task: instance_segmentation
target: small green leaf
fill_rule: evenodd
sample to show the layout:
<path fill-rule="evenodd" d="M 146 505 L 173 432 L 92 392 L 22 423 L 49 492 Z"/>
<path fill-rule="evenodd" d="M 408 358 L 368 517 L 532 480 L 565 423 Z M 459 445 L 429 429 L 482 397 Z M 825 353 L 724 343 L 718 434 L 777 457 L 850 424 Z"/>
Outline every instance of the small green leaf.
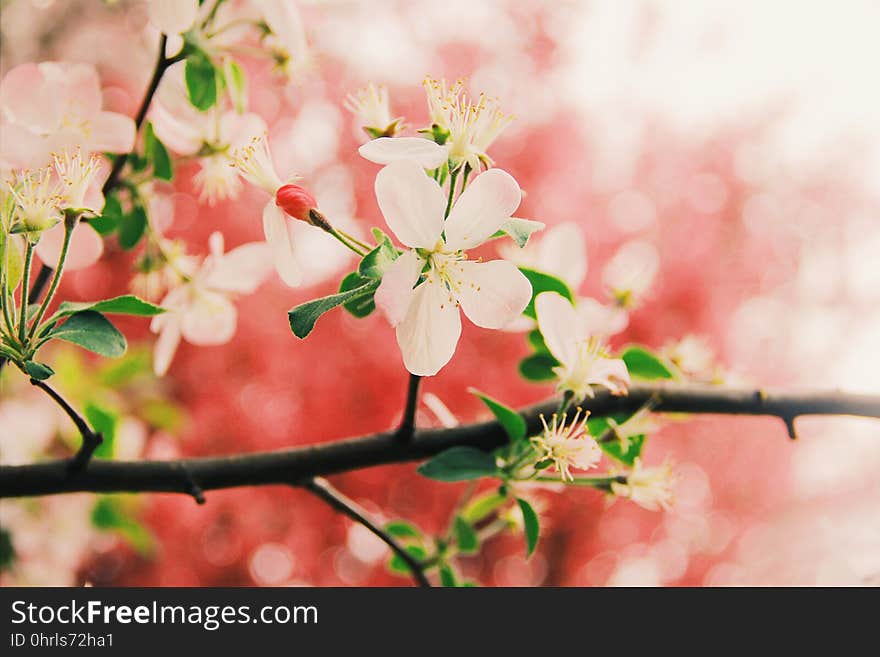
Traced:
<path fill-rule="evenodd" d="M 431 479 L 447 482 L 465 481 L 499 474 L 494 456 L 476 448 L 464 446 L 458 446 L 447 449 L 420 466 L 417 471 L 424 476 Z"/>
<path fill-rule="evenodd" d="M 538 328 L 536 328 L 527 333 L 527 338 L 530 345 L 534 348 L 536 353 L 541 354 L 551 354 L 543 336 Z"/>
<path fill-rule="evenodd" d="M 129 250 L 133 248 L 137 245 L 144 233 L 147 225 L 147 217 L 145 209 L 141 205 L 137 205 L 130 212 L 123 215 L 119 223 L 118 232 L 118 238 L 120 246 L 125 250 Z"/>
<path fill-rule="evenodd" d="M 646 435 L 636 435 L 628 438 L 625 451 L 622 443 L 616 438 L 598 441 L 599 446 L 606 455 L 628 466 L 633 466 L 636 458 L 640 456 L 646 442 Z M 587 423 L 588 433 L 596 439 L 603 438 L 610 427 L 609 419 L 621 425 L 634 414 L 632 413 L 617 413 L 609 416 L 599 417 L 591 417 Z"/>
<path fill-rule="evenodd" d="M 527 558 L 532 555 L 537 545 L 539 539 L 540 527 L 538 516 L 530 504 L 525 500 L 521 498 L 517 498 L 517 502 L 522 512 L 524 523 L 524 529 L 527 545 Z"/>
<path fill-rule="evenodd" d="M 559 366 L 559 362 L 552 356 L 548 354 L 535 354 L 522 360 L 519 365 L 519 370 L 521 374 L 525 379 L 533 381 L 550 381 L 557 378 L 552 368 Z"/>
<path fill-rule="evenodd" d="M 525 219 L 515 218 L 511 218 L 503 224 L 497 232 L 491 236 L 494 238 L 502 237 L 506 235 L 512 238 L 517 245 L 521 248 L 525 247 L 531 235 L 545 227 L 545 223 Z"/>
<path fill-rule="evenodd" d="M 354 299 L 343 304 L 343 308 L 357 318 L 362 318 L 367 316 L 375 310 L 374 294 L 368 294 Z M 351 272 L 342 280 L 339 290 L 340 293 L 349 291 L 370 283 L 371 279 L 362 277 L 356 272 Z"/>
<path fill-rule="evenodd" d="M 168 181 L 172 180 L 173 176 L 173 166 L 169 153 L 164 145 L 155 134 L 153 128 L 152 123 L 148 122 L 145 130 L 144 145 L 145 155 L 148 161 L 152 164 L 153 170 L 153 175 L 157 178 Z"/>
<path fill-rule="evenodd" d="M 20 239 L 11 239 L 0 229 L 0 261 L 6 269 L 5 273 L 7 290 L 12 293 L 18 286 L 23 275 L 23 271 L 24 257 L 19 247 Z M 7 197 L 12 199 L 12 194 Z"/>
<path fill-rule="evenodd" d="M 119 534 L 139 553 L 145 556 L 150 554 L 156 545 L 151 533 L 140 523 L 130 516 L 121 499 L 110 496 L 103 496 L 98 499 L 93 508 L 91 518 L 93 526 L 106 531 L 111 531 Z"/>
<path fill-rule="evenodd" d="M 497 491 L 490 491 L 482 495 L 473 499 L 462 511 L 460 515 L 465 522 L 472 524 L 478 523 L 486 518 L 505 504 L 508 500 L 507 496 Z"/>
<path fill-rule="evenodd" d="M 364 256 L 358 268 L 358 272 L 362 277 L 374 279 L 381 279 L 384 273 L 391 264 L 397 259 L 399 255 L 396 249 L 388 238 L 384 237 L 380 242 L 378 246 Z"/>
<path fill-rule="evenodd" d="M 12 540 L 12 536 L 10 532 L 0 526 L 0 571 L 7 570 L 11 567 L 15 559 L 16 555 Z"/>
<path fill-rule="evenodd" d="M 478 552 L 479 547 L 479 539 L 477 534 L 472 525 L 466 521 L 460 516 L 456 516 L 453 527 L 456 542 L 460 551 L 465 554 Z"/>
<path fill-rule="evenodd" d="M 119 419 L 118 414 L 94 402 L 88 402 L 84 408 L 84 413 L 86 418 L 94 431 L 102 435 L 102 442 L 94 452 L 94 456 L 101 458 L 113 458 L 115 451 L 115 444 L 118 422 Z"/>
<path fill-rule="evenodd" d="M 186 59 L 184 74 L 189 99 L 191 104 L 200 111 L 206 111 L 217 103 L 217 77 L 215 67 L 205 52 L 198 49 L 193 49 Z"/>
<path fill-rule="evenodd" d="M 512 442 L 516 442 L 522 440 L 526 437 L 526 423 L 522 416 L 517 412 L 486 395 L 478 390 L 471 388 L 469 392 L 479 397 L 489 409 L 503 427 Z"/>
<path fill-rule="evenodd" d="M 536 318 L 534 301 L 537 295 L 543 292 L 551 291 L 556 292 L 572 302 L 574 301 L 574 295 L 568 285 L 562 280 L 556 277 L 546 273 L 527 268 L 519 267 L 520 270 L 530 282 L 532 286 L 532 297 L 529 304 L 522 313 L 534 319 Z"/>
<path fill-rule="evenodd" d="M 457 587 L 457 579 L 453 568 L 448 564 L 443 563 L 439 568 L 439 573 L 440 581 L 443 587 Z"/>
<path fill-rule="evenodd" d="M 123 212 L 118 198 L 115 195 L 111 194 L 105 198 L 105 203 L 101 215 L 96 217 L 91 218 L 88 222 L 91 227 L 102 236 L 112 233 L 118 226 L 122 220 Z"/>
<path fill-rule="evenodd" d="M 307 337 L 311 332 L 320 316 L 326 312 L 342 304 L 373 294 L 378 286 L 379 281 L 371 281 L 362 286 L 337 294 L 313 300 L 300 305 L 292 309 L 288 312 L 290 327 L 294 334 L 301 339 Z"/>
<path fill-rule="evenodd" d="M 414 525 L 408 522 L 399 520 L 389 522 L 385 526 L 385 531 L 393 537 L 402 538 L 410 538 L 420 540 L 422 540 L 423 536 L 422 532 Z"/>
<path fill-rule="evenodd" d="M 62 302 L 52 319 L 58 319 L 62 317 L 86 310 L 92 310 L 108 314 L 117 314 L 150 317 L 163 313 L 165 309 L 143 300 L 133 295 L 124 295 L 110 299 L 91 302 Z"/>
<path fill-rule="evenodd" d="M 393 572 L 404 575 L 410 575 L 411 571 L 409 567 L 403 559 L 396 554 L 391 557 L 388 565 L 389 569 Z M 427 552 L 424 547 L 417 545 L 409 545 L 404 547 L 404 550 L 413 556 L 417 561 L 423 561 L 427 556 Z"/>
<path fill-rule="evenodd" d="M 621 356 L 625 363 L 630 376 L 646 380 L 666 379 L 670 379 L 674 378 L 674 374 L 670 367 L 665 364 L 662 359 L 645 348 L 640 346 L 627 346 L 624 350 Z"/>
<path fill-rule="evenodd" d="M 243 114 L 247 108 L 247 81 L 243 68 L 234 60 L 229 58 L 225 61 L 223 69 L 225 82 L 229 97 L 237 114 Z"/>
<path fill-rule="evenodd" d="M 126 344 L 124 336 L 100 313 L 90 310 L 74 313 L 70 318 L 49 334 L 51 338 L 70 342 L 100 355 L 108 357 L 119 357 L 125 352 Z"/>
<path fill-rule="evenodd" d="M 53 369 L 47 365 L 35 361 L 29 360 L 24 363 L 24 367 L 27 373 L 30 377 L 39 381 L 45 380 L 52 376 L 55 373 Z"/>

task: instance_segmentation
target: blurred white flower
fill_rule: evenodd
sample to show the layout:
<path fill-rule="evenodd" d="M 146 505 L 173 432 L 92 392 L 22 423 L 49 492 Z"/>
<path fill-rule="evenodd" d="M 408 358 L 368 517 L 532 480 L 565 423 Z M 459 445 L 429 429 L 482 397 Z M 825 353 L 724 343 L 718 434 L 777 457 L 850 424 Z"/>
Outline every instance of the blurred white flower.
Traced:
<path fill-rule="evenodd" d="M 638 305 L 653 282 L 659 268 L 659 257 L 656 247 L 647 242 L 637 240 L 626 243 L 621 247 L 607 264 L 603 272 L 603 281 L 619 305 L 625 308 L 632 308 Z"/>
<path fill-rule="evenodd" d="M 675 479 L 672 463 L 667 460 L 661 466 L 647 468 L 643 466 L 640 458 L 636 458 L 632 470 L 626 477 L 626 483 L 611 482 L 611 490 L 616 496 L 628 498 L 645 509 L 655 511 L 661 509 L 668 512 L 672 509 L 674 494 L 673 490 Z"/>

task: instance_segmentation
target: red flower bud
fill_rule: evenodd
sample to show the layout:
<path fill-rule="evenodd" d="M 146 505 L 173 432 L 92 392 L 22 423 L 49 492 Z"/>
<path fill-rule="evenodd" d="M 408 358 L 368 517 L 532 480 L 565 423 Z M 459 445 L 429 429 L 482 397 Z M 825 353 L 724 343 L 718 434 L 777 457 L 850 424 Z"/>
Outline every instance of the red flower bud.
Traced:
<path fill-rule="evenodd" d="M 300 186 L 291 184 L 287 184 L 280 187 L 276 193 L 276 205 L 282 209 L 285 213 L 294 218 L 311 223 L 310 216 L 310 212 L 316 208 L 317 202 L 310 192 Z"/>

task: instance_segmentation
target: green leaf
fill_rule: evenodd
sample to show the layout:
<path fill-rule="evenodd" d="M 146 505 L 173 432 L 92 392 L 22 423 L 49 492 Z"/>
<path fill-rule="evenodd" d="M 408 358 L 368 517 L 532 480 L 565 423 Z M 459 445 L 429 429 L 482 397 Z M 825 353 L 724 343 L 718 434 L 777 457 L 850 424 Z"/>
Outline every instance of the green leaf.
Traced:
<path fill-rule="evenodd" d="M 486 395 L 478 390 L 471 388 L 469 392 L 479 397 L 489 409 L 503 427 L 512 443 L 522 440 L 526 437 L 526 423 L 522 416 L 517 412 Z"/>
<path fill-rule="evenodd" d="M 5 273 L 8 292 L 13 292 L 18 286 L 23 275 L 23 270 L 24 258 L 19 246 L 19 239 L 11 239 L 0 229 L 0 261 L 6 269 Z M 12 199 L 12 194 L 8 196 Z"/>
<path fill-rule="evenodd" d="M 62 317 L 86 310 L 92 310 L 108 314 L 117 314 L 150 317 L 163 313 L 165 309 L 141 299 L 133 295 L 124 295 L 115 298 L 90 302 L 62 302 L 52 319 L 58 319 Z"/>
<path fill-rule="evenodd" d="M 94 431 L 102 435 L 102 442 L 94 452 L 94 456 L 101 458 L 113 458 L 115 451 L 115 443 L 119 417 L 118 414 L 94 402 L 88 402 L 84 408 L 84 413 L 86 418 Z"/>
<path fill-rule="evenodd" d="M 168 181 L 172 180 L 173 176 L 173 166 L 169 153 L 164 145 L 155 134 L 153 128 L 152 123 L 148 122 L 145 129 L 144 146 L 145 154 L 148 161 L 152 164 L 153 170 L 153 175 L 157 178 Z"/>
<path fill-rule="evenodd" d="M 417 471 L 424 476 L 431 479 L 447 482 L 465 481 L 499 474 L 494 456 L 476 448 L 464 446 L 458 446 L 447 449 L 420 466 Z"/>
<path fill-rule="evenodd" d="M 531 235 L 545 227 L 545 223 L 525 219 L 515 218 L 511 218 L 503 224 L 497 232 L 491 236 L 494 238 L 502 237 L 506 235 L 512 238 L 520 248 L 525 247 Z"/>
<path fill-rule="evenodd" d="M 630 346 L 625 348 L 621 356 L 625 363 L 628 371 L 631 377 L 647 380 L 666 379 L 670 379 L 674 378 L 674 374 L 670 367 L 665 364 L 662 359 L 645 348 L 640 346 Z"/>
<path fill-rule="evenodd" d="M 206 111 L 217 103 L 217 77 L 215 67 L 205 52 L 195 48 L 188 56 L 186 60 L 184 73 L 188 96 L 191 104 L 200 111 Z"/>
<path fill-rule="evenodd" d="M 410 538 L 419 540 L 423 540 L 423 534 L 416 526 L 406 521 L 397 520 L 389 522 L 385 526 L 385 531 L 393 537 L 402 538 Z"/>
<path fill-rule="evenodd" d="M 519 364 L 519 370 L 521 374 L 525 379 L 533 381 L 550 381 L 558 378 L 552 369 L 560 364 L 552 355 L 539 353 L 528 357 L 522 360 Z"/>
<path fill-rule="evenodd" d="M 598 441 L 600 448 L 610 457 L 628 466 L 633 466 L 635 459 L 641 455 L 647 438 L 644 434 L 629 437 L 626 451 L 619 439 L 604 440 Z M 596 439 L 601 438 L 610 427 L 609 420 L 613 420 L 618 424 L 622 424 L 634 414 L 632 413 L 617 413 L 603 417 L 591 417 L 587 423 L 588 432 Z"/>
<path fill-rule="evenodd" d="M 457 587 L 457 579 L 453 568 L 448 564 L 443 563 L 439 568 L 439 573 L 440 581 L 443 587 Z"/>
<path fill-rule="evenodd" d="M 7 570 L 12 566 L 16 556 L 14 546 L 12 542 L 12 536 L 10 532 L 0 526 L 0 571 Z"/>
<path fill-rule="evenodd" d="M 539 540 L 540 528 L 538 516 L 530 504 L 525 500 L 521 498 L 517 498 L 517 502 L 522 512 L 524 523 L 524 529 L 527 545 L 527 558 L 533 554 Z"/>
<path fill-rule="evenodd" d="M 288 312 L 290 327 L 294 334 L 301 339 L 307 337 L 311 332 L 320 316 L 326 312 L 340 305 L 374 293 L 379 284 L 378 280 L 370 282 L 356 288 L 347 291 L 310 301 L 293 308 Z"/>
<path fill-rule="evenodd" d="M 568 285 L 562 280 L 556 277 L 546 273 L 527 268 L 519 267 L 520 270 L 530 282 L 532 286 L 532 297 L 529 304 L 522 313 L 534 319 L 536 318 L 534 302 L 538 294 L 549 291 L 556 292 L 572 302 L 574 301 L 574 295 Z"/>
<path fill-rule="evenodd" d="M 527 339 L 529 343 L 534 349 L 537 354 L 550 354 L 549 348 L 546 344 L 545 340 L 539 329 L 535 328 L 527 334 Z"/>
<path fill-rule="evenodd" d="M 108 357 L 119 357 L 125 352 L 126 344 L 124 336 L 100 313 L 90 310 L 74 313 L 70 318 L 49 334 L 52 339 L 58 339 L 72 343 L 100 355 Z"/>
<path fill-rule="evenodd" d="M 155 544 L 152 534 L 141 524 L 129 515 L 121 499 L 111 496 L 103 496 L 98 499 L 93 508 L 91 518 L 93 526 L 106 531 L 110 531 L 120 534 L 140 555 L 148 555 L 153 551 Z"/>
<path fill-rule="evenodd" d="M 479 547 L 479 539 L 477 534 L 472 525 L 466 521 L 460 516 L 456 516 L 453 527 L 456 542 L 460 551 L 465 554 L 478 552 Z"/>
<path fill-rule="evenodd" d="M 374 279 L 381 279 L 384 273 L 387 269 L 399 256 L 397 250 L 388 238 L 384 237 L 380 242 L 378 246 L 364 256 L 358 268 L 358 272 L 362 277 Z"/>
<path fill-rule="evenodd" d="M 375 309 L 374 294 L 368 294 L 349 301 L 343 304 L 343 308 L 356 317 L 361 318 L 365 317 L 372 313 Z M 351 272 L 342 280 L 339 290 L 340 293 L 349 291 L 370 283 L 372 279 L 364 278 L 356 272 Z"/>
<path fill-rule="evenodd" d="M 35 380 L 42 381 L 47 379 L 56 373 L 54 371 L 50 366 L 31 360 L 29 360 L 24 363 L 24 368 L 28 375 Z"/>
<path fill-rule="evenodd" d="M 113 232 L 118 226 L 122 220 L 123 216 L 123 212 L 118 198 L 115 195 L 111 194 L 105 198 L 105 203 L 101 215 L 90 219 L 88 223 L 93 229 L 101 235 L 107 235 Z"/>
<path fill-rule="evenodd" d="M 243 114 L 247 108 L 247 81 L 243 68 L 234 60 L 230 58 L 225 61 L 223 69 L 224 77 L 229 97 L 237 114 Z"/>
<path fill-rule="evenodd" d="M 403 575 L 410 575 L 411 571 L 409 567 L 403 559 L 394 553 L 390 560 L 388 566 L 391 571 Z M 404 547 L 404 550 L 410 554 L 419 561 L 423 561 L 427 556 L 427 552 L 424 547 L 417 545 L 409 545 Z"/>
<path fill-rule="evenodd" d="M 144 233 L 147 225 L 147 217 L 145 209 L 141 205 L 137 205 L 130 212 L 123 215 L 119 223 L 118 230 L 118 238 L 120 246 L 125 250 L 129 250 L 133 248 L 137 245 Z"/>
<path fill-rule="evenodd" d="M 505 504 L 508 500 L 507 496 L 497 491 L 490 491 L 472 500 L 462 511 L 460 515 L 464 521 L 473 525 L 483 520 L 493 513 Z"/>

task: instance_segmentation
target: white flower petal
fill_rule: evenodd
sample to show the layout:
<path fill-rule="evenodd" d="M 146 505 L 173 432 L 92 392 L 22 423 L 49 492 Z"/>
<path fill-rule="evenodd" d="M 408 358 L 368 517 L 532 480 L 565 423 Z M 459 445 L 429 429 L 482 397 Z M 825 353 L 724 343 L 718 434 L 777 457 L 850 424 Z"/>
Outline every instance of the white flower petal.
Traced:
<path fill-rule="evenodd" d="M 378 203 L 388 225 L 402 243 L 410 247 L 431 249 L 435 246 L 443 230 L 443 222 L 446 200 L 442 191 L 437 182 L 428 177 L 419 165 L 411 161 L 399 161 L 384 168 L 376 175 L 375 190 Z"/>
<path fill-rule="evenodd" d="M 433 169 L 442 165 L 447 160 L 447 149 L 430 140 L 416 137 L 381 137 L 363 144 L 359 149 L 360 155 L 370 161 L 378 164 L 387 165 L 394 162 L 410 160 L 418 163 L 422 169 Z"/>
<path fill-rule="evenodd" d="M 577 302 L 576 311 L 579 317 L 580 325 L 586 327 L 586 335 L 610 336 L 623 331 L 627 326 L 629 320 L 627 310 L 615 305 L 604 305 L 595 299 L 588 298 L 579 298 Z"/>
<path fill-rule="evenodd" d="M 568 300 L 555 292 L 543 292 L 537 296 L 535 304 L 537 319 L 540 330 L 551 353 L 564 365 L 573 364 L 577 359 L 578 341 L 584 339 L 587 335 L 574 308 Z"/>
<path fill-rule="evenodd" d="M 194 24 L 198 11 L 198 0 L 150 0 L 148 4 L 149 21 L 163 33 L 173 35 L 185 32 Z"/>
<path fill-rule="evenodd" d="M 457 306 L 444 285 L 425 282 L 414 291 L 408 310 L 404 318 L 397 327 L 396 333 L 406 369 L 413 374 L 424 376 L 432 376 L 448 363 L 454 353 L 461 331 L 460 313 Z"/>
<path fill-rule="evenodd" d="M 283 212 L 270 200 L 264 208 L 263 217 L 263 226 L 267 244 L 271 247 L 275 267 L 282 280 L 290 287 L 294 287 L 300 284 L 302 277 L 299 265 L 295 257 L 292 237 L 288 226 L 288 222 Z"/>
<path fill-rule="evenodd" d="M 555 275 L 567 283 L 575 291 L 579 288 L 587 273 L 587 256 L 583 232 L 575 222 L 567 222 L 554 227 L 546 232 L 537 244 L 537 269 Z"/>
<path fill-rule="evenodd" d="M 182 312 L 180 327 L 183 337 L 192 344 L 199 345 L 217 345 L 226 343 L 231 339 L 235 332 L 237 321 L 237 312 L 235 306 L 224 294 L 199 289 L 193 296 L 189 303 Z"/>
<path fill-rule="evenodd" d="M 503 223 L 508 220 L 519 205 L 521 198 L 521 191 L 515 179 L 505 171 L 498 169 L 490 169 L 474 179 L 455 203 L 445 225 L 446 244 L 452 250 L 472 248 L 482 243 L 498 230 Z"/>
<path fill-rule="evenodd" d="M 153 370 L 156 376 L 162 376 L 166 374 L 179 344 L 181 336 L 179 318 L 175 317 L 168 319 L 163 323 L 159 336 L 154 346 Z"/>
<path fill-rule="evenodd" d="M 413 294 L 413 289 L 420 275 L 424 262 L 413 249 L 402 254 L 385 272 L 374 297 L 376 305 L 382 309 L 392 326 L 397 326 L 404 317 L 410 304 Z"/>
<path fill-rule="evenodd" d="M 258 242 L 244 244 L 221 256 L 216 262 L 212 270 L 205 280 L 205 285 L 213 289 L 242 294 L 251 294 L 262 283 L 269 274 L 272 268 L 271 251 L 270 247 L 264 243 Z"/>
<path fill-rule="evenodd" d="M 531 299 L 532 287 L 528 280 L 512 263 L 502 260 L 483 263 L 465 261 L 459 264 L 462 276 L 461 288 L 456 292 L 464 314 L 475 324 L 484 328 L 495 329 L 502 328 L 521 314 Z"/>

